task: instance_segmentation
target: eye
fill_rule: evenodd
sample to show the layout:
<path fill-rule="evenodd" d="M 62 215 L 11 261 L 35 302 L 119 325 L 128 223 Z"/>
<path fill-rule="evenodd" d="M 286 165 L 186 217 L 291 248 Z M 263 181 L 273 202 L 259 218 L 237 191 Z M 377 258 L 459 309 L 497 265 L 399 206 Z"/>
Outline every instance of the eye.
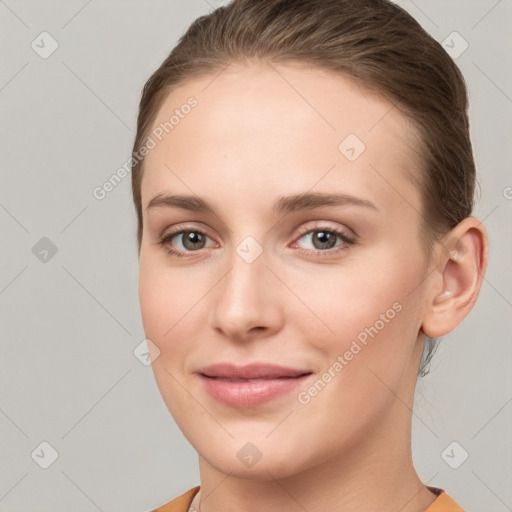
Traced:
<path fill-rule="evenodd" d="M 316 226 L 301 229 L 300 237 L 292 244 L 292 247 L 297 247 L 303 250 L 307 253 L 317 256 L 324 256 L 346 250 L 352 245 L 356 243 L 356 239 L 341 229 L 325 226 Z M 168 253 L 177 257 L 184 257 L 193 256 L 195 252 L 199 252 L 202 249 L 218 246 L 205 232 L 197 229 L 179 229 L 179 226 L 175 230 L 164 235 L 158 243 L 160 245 L 166 249 Z M 308 247 L 301 247 L 300 240 L 305 240 Z M 209 239 L 213 243 L 206 245 Z"/>
<path fill-rule="evenodd" d="M 166 248 L 169 253 L 179 257 L 187 256 L 191 253 L 196 252 L 206 247 L 206 242 L 209 237 L 202 231 L 195 229 L 182 230 L 177 230 L 167 234 L 158 242 L 161 246 Z"/>
<path fill-rule="evenodd" d="M 307 252 L 311 252 L 315 255 L 322 255 L 334 253 L 348 249 L 348 247 L 356 242 L 355 238 L 349 235 L 341 229 L 324 226 L 318 226 L 313 229 L 310 228 L 302 231 L 302 235 L 300 237 L 292 246 L 297 246 L 300 240 L 305 240 L 309 246 L 305 248 Z"/>

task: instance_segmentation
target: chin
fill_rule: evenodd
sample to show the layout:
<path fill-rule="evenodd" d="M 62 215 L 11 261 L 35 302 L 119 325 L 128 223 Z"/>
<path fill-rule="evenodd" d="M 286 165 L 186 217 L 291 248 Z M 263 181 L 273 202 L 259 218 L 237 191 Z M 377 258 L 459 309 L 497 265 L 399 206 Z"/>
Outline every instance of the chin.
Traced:
<path fill-rule="evenodd" d="M 290 477 L 308 468 L 308 457 L 314 454 L 309 454 L 302 450 L 298 453 L 297 447 L 298 443 L 293 443 L 288 446 L 276 438 L 273 442 L 269 439 L 251 443 L 245 435 L 242 442 L 239 437 L 231 438 L 224 443 L 219 443 L 214 447 L 211 443 L 205 444 L 201 442 L 193 444 L 203 462 L 213 467 L 218 471 L 236 478 L 265 482 Z M 312 460 L 311 466 L 315 465 Z"/>
<path fill-rule="evenodd" d="M 218 471 L 235 478 L 244 479 L 255 481 L 266 482 L 289 477 L 297 473 L 300 469 L 290 466 L 290 458 L 287 457 L 286 460 L 265 460 L 265 455 L 251 467 L 247 467 L 237 459 L 229 458 L 224 454 L 221 458 L 212 457 L 207 459 L 209 464 L 214 467 Z"/>

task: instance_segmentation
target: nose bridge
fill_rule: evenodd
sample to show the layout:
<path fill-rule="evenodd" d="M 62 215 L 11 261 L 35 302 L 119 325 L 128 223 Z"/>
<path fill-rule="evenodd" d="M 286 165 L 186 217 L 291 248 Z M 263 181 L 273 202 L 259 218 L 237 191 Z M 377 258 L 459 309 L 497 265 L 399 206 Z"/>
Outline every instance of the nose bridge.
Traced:
<path fill-rule="evenodd" d="M 212 310 L 212 325 L 221 330 L 227 335 L 238 338 L 243 338 L 255 327 L 273 330 L 277 327 L 280 320 L 279 308 L 274 288 L 269 281 L 273 276 L 266 266 L 269 260 L 262 247 L 251 237 L 247 237 L 238 246 L 234 246 L 228 262 L 229 270 L 219 284 Z"/>

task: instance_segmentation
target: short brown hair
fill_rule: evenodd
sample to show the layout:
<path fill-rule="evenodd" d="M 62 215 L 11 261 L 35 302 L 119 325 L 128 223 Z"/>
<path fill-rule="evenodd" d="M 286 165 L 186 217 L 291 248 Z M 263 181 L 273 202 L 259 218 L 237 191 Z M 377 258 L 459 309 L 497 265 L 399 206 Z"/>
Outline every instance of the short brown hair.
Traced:
<path fill-rule="evenodd" d="M 475 168 L 469 132 L 467 91 L 463 76 L 449 55 L 405 10 L 388 0 L 233 0 L 229 4 L 195 20 L 166 59 L 145 84 L 140 103 L 133 154 L 137 154 L 147 136 L 164 100 L 173 89 L 196 76 L 217 73 L 232 62 L 252 59 L 277 63 L 300 62 L 343 74 L 351 78 L 362 87 L 387 99 L 411 121 L 418 134 L 418 172 L 410 173 L 422 192 L 421 220 L 426 238 L 430 242 L 445 234 L 472 212 L 475 183 Z M 132 192 L 138 218 L 138 244 L 140 249 L 143 227 L 141 197 L 141 186 L 144 160 L 135 158 L 132 170 Z M 434 342 L 429 338 L 420 369 L 422 374 L 434 351 Z"/>

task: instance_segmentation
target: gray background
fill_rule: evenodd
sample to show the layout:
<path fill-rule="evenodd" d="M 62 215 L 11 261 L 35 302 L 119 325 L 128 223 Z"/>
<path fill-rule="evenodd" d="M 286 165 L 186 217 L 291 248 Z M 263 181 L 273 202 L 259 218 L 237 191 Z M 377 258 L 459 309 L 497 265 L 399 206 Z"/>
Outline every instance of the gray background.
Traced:
<path fill-rule="evenodd" d="M 0 0 L 2 64 L 0 71 L 2 186 L 0 196 L 2 255 L 0 298 L 2 323 L 0 421 L 0 511 L 109 511 L 144 512 L 199 484 L 196 453 L 182 436 L 159 395 L 150 366 L 146 366 L 132 353 L 144 338 L 138 306 L 135 219 L 128 177 L 101 201 L 93 198 L 92 189 L 103 184 L 130 156 L 141 88 L 192 20 L 222 3 L 210 1 L 53 1 Z M 511 331 L 512 293 L 510 264 L 512 260 L 511 214 L 512 210 L 511 139 L 512 100 L 510 27 L 512 11 L 511 0 L 436 1 L 404 0 L 400 3 L 440 42 L 456 30 L 470 45 L 456 60 L 467 80 L 471 104 L 472 137 L 482 191 L 475 213 L 487 226 L 490 239 L 490 264 L 477 306 L 463 324 L 443 341 L 430 374 L 419 382 L 413 422 L 413 454 L 419 473 L 425 482 L 446 488 L 461 505 L 472 511 L 512 511 L 512 412 Z M 50 49 L 50 39 L 40 40 L 46 30 L 60 45 L 52 55 L 44 59 L 30 46 L 34 40 L 40 52 Z M 50 443 L 59 456 L 46 470 L 39 465 L 51 462 L 51 451 L 42 442 Z M 449 466 L 459 464 L 465 452 L 470 455 L 456 470 Z M 53 256 L 50 245 L 45 236 L 58 250 Z M 462 42 L 452 39 L 456 51 Z"/>

